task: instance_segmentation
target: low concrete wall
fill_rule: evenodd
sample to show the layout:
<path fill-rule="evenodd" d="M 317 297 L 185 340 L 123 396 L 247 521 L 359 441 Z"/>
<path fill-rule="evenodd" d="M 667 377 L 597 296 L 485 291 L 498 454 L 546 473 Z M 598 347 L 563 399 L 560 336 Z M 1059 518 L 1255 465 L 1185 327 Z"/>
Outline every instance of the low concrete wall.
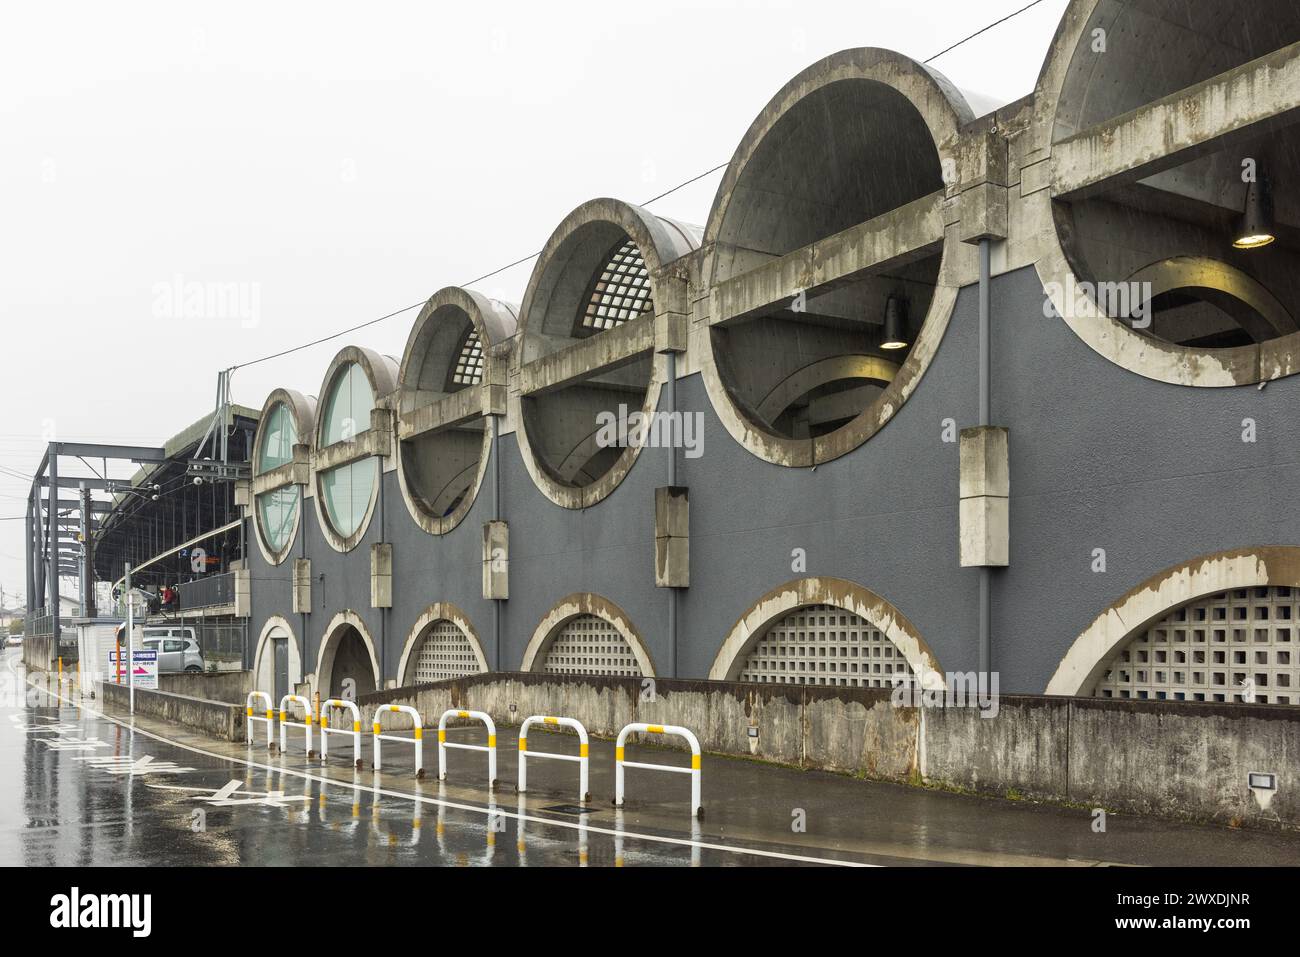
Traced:
<path fill-rule="evenodd" d="M 723 682 L 515 674 L 493 674 L 363 695 L 359 702 L 366 727 L 384 704 L 412 704 L 431 728 L 448 707 L 487 711 L 501 725 L 516 725 L 530 714 L 566 715 L 582 721 L 593 735 L 611 737 L 632 721 L 691 727 L 709 752 L 746 756 L 794 766 L 860 774 L 867 777 L 1188 819 L 1260 826 L 1300 826 L 1300 708 L 1034 696 L 1000 696 L 995 716 L 982 716 L 980 709 L 895 705 L 889 690 L 763 685 Z M 1246 786 L 1249 771 L 1278 774 L 1278 791 L 1257 796 Z M 404 715 L 384 716 L 385 727 L 410 727 Z"/>
<path fill-rule="evenodd" d="M 135 710 L 137 714 L 154 717 L 173 722 L 219 739 L 235 742 L 244 740 L 245 712 L 243 705 L 212 701 L 161 691 L 137 689 L 135 693 Z M 98 686 L 100 699 L 105 705 L 119 711 L 128 710 L 130 698 L 128 686 L 101 682 Z"/>
<path fill-rule="evenodd" d="M 54 642 L 52 636 L 25 636 L 22 647 L 22 659 L 24 664 L 28 669 L 45 671 L 53 670 L 55 666 L 55 656 L 51 653 Z"/>
<path fill-rule="evenodd" d="M 214 701 L 244 705 L 252 683 L 252 673 L 248 671 L 223 671 L 192 674 L 179 673 L 158 675 L 160 690 L 172 693 Z"/>

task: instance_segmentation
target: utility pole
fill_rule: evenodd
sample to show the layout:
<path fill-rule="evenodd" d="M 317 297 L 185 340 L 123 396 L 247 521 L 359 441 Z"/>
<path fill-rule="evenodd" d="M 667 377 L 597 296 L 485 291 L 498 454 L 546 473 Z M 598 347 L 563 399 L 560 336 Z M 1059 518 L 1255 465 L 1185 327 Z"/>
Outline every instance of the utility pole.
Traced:
<path fill-rule="evenodd" d="M 91 494 L 85 483 L 80 484 L 80 539 L 82 547 L 80 578 L 80 591 L 81 613 L 83 618 L 97 618 L 97 613 L 94 578 L 93 549 L 90 526 L 91 504 Z"/>

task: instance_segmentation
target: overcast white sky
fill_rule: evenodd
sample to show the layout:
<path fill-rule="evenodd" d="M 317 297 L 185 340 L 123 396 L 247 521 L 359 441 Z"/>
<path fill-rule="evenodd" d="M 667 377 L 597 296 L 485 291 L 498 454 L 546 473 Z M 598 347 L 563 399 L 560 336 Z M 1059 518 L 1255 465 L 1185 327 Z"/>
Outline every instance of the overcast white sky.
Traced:
<path fill-rule="evenodd" d="M 827 54 L 853 46 L 890 47 L 923 61 L 1029 0 L 771 0 L 692 2 L 258 3 L 237 1 L 216 5 L 82 2 L 10 5 L 0 40 L 0 271 L 0 517 L 23 516 L 27 482 L 47 439 L 156 444 L 211 411 L 217 371 L 383 315 L 538 250 L 566 212 L 589 198 L 607 195 L 638 203 L 728 159 L 752 119 L 790 76 Z M 1066 0 L 1047 0 L 934 62 L 957 86 L 1009 102 L 1030 92 Z M 236 373 L 234 400 L 256 408 L 277 385 L 314 394 L 336 349 L 352 341 L 400 357 L 414 312 L 350 336 Z M 220 316 L 188 314 L 167 291 L 196 282 L 204 290 L 234 282 L 245 298 Z M 24 588 L 22 521 L 0 521 L 0 581 L 7 603 Z M 650 207 L 663 215 L 703 224 L 720 172 Z M 518 302 L 529 277 L 530 263 L 478 285 L 488 295 Z"/>

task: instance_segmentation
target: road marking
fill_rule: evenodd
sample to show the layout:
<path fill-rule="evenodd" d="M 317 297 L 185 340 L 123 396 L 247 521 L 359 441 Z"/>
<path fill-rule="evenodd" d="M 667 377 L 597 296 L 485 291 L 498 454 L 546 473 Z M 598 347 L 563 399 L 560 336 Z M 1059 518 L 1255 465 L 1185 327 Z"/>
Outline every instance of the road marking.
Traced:
<path fill-rule="evenodd" d="M 48 739 L 41 738 L 35 739 L 38 743 L 45 744 L 50 751 L 87 751 L 111 746 L 107 743 L 96 738 L 62 738 Z"/>
<path fill-rule="evenodd" d="M 207 803 L 213 806 L 227 807 L 232 806 L 260 805 L 278 808 L 284 808 L 289 806 L 288 802 L 311 800 L 310 796 L 304 795 L 286 796 L 283 791 L 256 792 L 241 792 L 239 797 L 233 797 L 242 787 L 242 782 L 237 779 L 233 779 L 215 791 L 208 788 L 199 788 L 149 784 L 150 789 L 180 791 L 198 791 L 203 793 L 190 795 L 190 799 Z"/>
<path fill-rule="evenodd" d="M 769 858 L 794 862 L 849 867 L 879 867 L 883 865 L 775 851 L 718 844 L 686 838 L 668 837 L 538 817 L 533 815 L 501 810 L 494 805 L 488 808 L 381 788 L 365 788 L 372 793 L 430 805 L 492 816 L 498 815 L 519 821 L 620 838 L 708 850 L 731 854 Z M 106 714 L 34 683 L 30 677 L 20 678 L 35 689 L 88 713 L 140 735 L 180 749 L 221 761 L 238 763 L 251 768 L 298 777 L 303 779 L 337 787 L 354 788 L 356 785 L 294 769 L 273 766 L 188 745 L 136 727 L 131 723 Z M 15 656 L 8 656 L 6 663 L 11 673 L 18 677 L 14 667 Z"/>
<path fill-rule="evenodd" d="M 135 760 L 129 755 L 101 756 L 92 755 L 73 759 L 86 762 L 95 768 L 119 775 L 124 774 L 133 776 L 154 773 L 178 773 L 193 772 L 194 768 L 177 766 L 174 762 L 158 761 L 151 755 L 145 755 Z"/>

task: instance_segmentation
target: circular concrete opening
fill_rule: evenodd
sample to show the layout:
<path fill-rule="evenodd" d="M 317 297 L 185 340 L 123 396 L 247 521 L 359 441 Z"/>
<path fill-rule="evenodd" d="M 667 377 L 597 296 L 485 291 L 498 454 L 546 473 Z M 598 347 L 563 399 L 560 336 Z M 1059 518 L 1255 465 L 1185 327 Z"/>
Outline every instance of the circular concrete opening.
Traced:
<path fill-rule="evenodd" d="M 714 242 L 706 270 L 715 290 L 705 382 L 730 432 L 757 455 L 782 464 L 807 465 L 843 454 L 867 439 L 892 415 L 925 367 L 951 311 L 952 294 L 943 288 L 944 232 L 938 208 L 944 189 L 944 150 L 952 147 L 959 119 L 970 117 L 964 99 L 940 76 L 888 50 L 850 50 L 818 62 L 790 81 L 754 122 L 733 159 L 714 203 L 705 240 Z M 863 250 L 888 246 L 856 228 L 888 214 L 898 219 L 878 222 L 878 233 L 900 238 L 898 248 L 869 259 Z"/>
<path fill-rule="evenodd" d="M 1073 191 L 1066 182 L 1054 184 L 1053 214 L 1064 265 L 1040 269 L 1045 279 L 1065 291 L 1052 295 L 1058 312 L 1089 342 L 1129 368 L 1150 377 L 1192 385 L 1238 385 L 1295 371 L 1295 362 L 1269 359 L 1300 346 L 1300 325 L 1300 122 L 1285 116 L 1196 150 Z M 1290 0 L 1260 0 L 1245 5 L 1196 0 L 1172 4 L 1157 0 L 1079 0 L 1067 15 L 1043 77 L 1057 92 L 1051 124 L 1053 149 L 1079 135 L 1300 40 L 1300 9 Z M 1268 207 L 1269 230 L 1263 231 L 1248 222 L 1247 208 Z M 1241 109 L 1247 97 L 1229 101 L 1218 108 Z M 1248 232 L 1258 237 L 1239 249 Z M 1142 349 L 1155 342 L 1173 348 Z"/>
<path fill-rule="evenodd" d="M 315 401 L 288 390 L 278 389 L 269 396 L 264 406 L 254 443 L 254 477 L 261 477 L 284 467 L 294 460 L 294 447 L 309 442 L 314 422 Z M 281 564 L 287 557 L 296 538 L 301 521 L 302 501 L 302 486 L 286 476 L 255 496 L 253 513 L 258 545 L 267 561 L 272 564 Z"/>
<path fill-rule="evenodd" d="M 411 332 L 399 374 L 399 433 L 399 474 L 402 491 L 413 518 L 431 534 L 444 534 L 459 524 L 468 513 L 480 487 L 490 451 L 491 425 L 485 412 L 485 386 L 493 381 L 493 347 L 515 333 L 516 309 L 463 289 L 449 288 L 437 292 L 424 307 Z"/>
<path fill-rule="evenodd" d="M 337 355 L 327 372 L 321 392 L 323 398 L 316 433 L 318 460 L 325 459 L 328 464 L 317 466 L 315 495 L 316 509 L 325 538 L 336 551 L 351 551 L 365 534 L 375 509 L 383 467 L 383 455 L 366 450 L 372 439 L 373 413 L 396 388 L 397 366 L 394 360 L 365 349 L 348 346 Z"/>
<path fill-rule="evenodd" d="M 619 484 L 639 453 L 639 447 L 610 423 L 626 422 L 631 415 L 649 415 L 657 405 L 662 376 L 653 352 L 656 310 L 663 307 L 660 266 L 689 252 L 699 240 L 696 232 L 617 200 L 593 200 L 571 213 L 551 237 L 534 270 L 520 315 L 520 336 L 515 358 L 520 390 L 510 398 L 517 406 L 518 436 L 526 465 L 539 488 L 554 502 L 572 508 L 587 507 L 603 499 Z"/>

